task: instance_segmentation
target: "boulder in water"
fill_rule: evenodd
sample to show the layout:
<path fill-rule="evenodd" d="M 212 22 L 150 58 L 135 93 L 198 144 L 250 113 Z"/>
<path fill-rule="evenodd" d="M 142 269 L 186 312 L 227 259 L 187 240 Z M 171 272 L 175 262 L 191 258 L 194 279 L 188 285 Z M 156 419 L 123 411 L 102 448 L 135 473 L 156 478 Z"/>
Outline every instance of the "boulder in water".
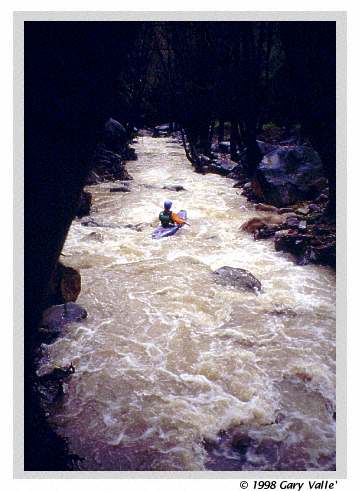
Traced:
<path fill-rule="evenodd" d="M 152 135 L 154 138 L 164 136 L 168 136 L 171 134 L 172 130 L 171 126 L 169 123 L 165 123 L 161 125 L 159 125 L 154 127 L 153 133 Z"/>
<path fill-rule="evenodd" d="M 186 191 L 186 190 L 183 186 L 179 185 L 166 185 L 165 187 L 164 185 L 162 189 L 166 189 L 167 190 L 179 192 L 182 191 Z"/>
<path fill-rule="evenodd" d="M 265 155 L 269 153 L 275 149 L 276 147 L 277 149 L 277 145 L 266 142 L 260 140 L 256 140 L 258 147 L 262 155 Z"/>
<path fill-rule="evenodd" d="M 69 302 L 61 305 L 54 305 L 44 311 L 39 331 L 39 333 L 45 342 L 50 343 L 60 335 L 67 324 L 71 322 L 79 322 L 88 316 L 85 309 L 76 303 Z"/>
<path fill-rule="evenodd" d="M 81 290 L 81 277 L 79 271 L 71 267 L 63 265 L 61 262 L 58 262 L 52 275 L 49 286 L 48 300 L 48 304 L 60 304 L 68 302 L 75 302 Z"/>
<path fill-rule="evenodd" d="M 100 227 L 103 225 L 101 225 L 94 220 L 93 218 L 89 218 L 81 221 L 81 225 L 89 227 Z"/>
<path fill-rule="evenodd" d="M 214 271 L 213 274 L 216 275 L 217 281 L 225 285 L 230 285 L 242 289 L 249 289 L 255 291 L 261 291 L 262 287 L 261 282 L 251 273 L 245 269 L 225 266 Z"/>
<path fill-rule="evenodd" d="M 81 239 L 82 242 L 90 240 L 92 241 L 103 242 L 104 240 L 104 239 L 101 233 L 95 232 L 91 232 Z"/>
<path fill-rule="evenodd" d="M 239 164 L 229 159 L 225 158 L 219 158 L 221 159 L 216 159 L 211 161 L 209 165 L 209 172 L 218 174 L 223 176 L 227 176 L 235 171 L 235 170 L 239 165 Z"/>
<path fill-rule="evenodd" d="M 127 134 L 126 130 L 123 125 L 113 118 L 109 118 L 105 124 L 104 128 L 104 132 L 103 136 L 106 147 L 110 150 L 114 151 L 118 151 L 122 149 L 126 145 L 127 139 Z"/>
<path fill-rule="evenodd" d="M 54 305 L 45 310 L 43 314 L 41 323 L 41 327 L 50 329 L 50 330 L 58 332 L 65 325 L 70 322 L 76 321 L 80 321 L 87 317 L 87 311 L 83 307 L 79 305 L 74 302 L 69 302 L 62 304 L 58 305 Z"/>
<path fill-rule="evenodd" d="M 63 381 L 72 375 L 75 371 L 74 367 L 71 363 L 69 366 L 63 367 L 56 367 L 49 373 L 44 374 L 39 376 L 36 385 L 40 396 L 42 400 L 46 407 L 53 404 L 60 398 L 64 395 L 63 385 Z"/>
<path fill-rule="evenodd" d="M 89 215 L 90 213 L 92 201 L 92 197 L 91 193 L 86 191 L 82 190 L 79 201 L 78 208 L 76 212 L 76 217 L 78 218 L 82 218 Z"/>
<path fill-rule="evenodd" d="M 218 145 L 218 151 L 221 153 L 230 153 L 230 148 L 231 146 L 230 141 L 220 141 Z"/>
<path fill-rule="evenodd" d="M 250 219 L 241 225 L 240 229 L 247 232 L 252 233 L 261 228 L 268 225 L 274 225 L 278 226 L 283 225 L 286 221 L 286 215 L 279 215 L 274 214 L 261 217 L 255 217 Z"/>
<path fill-rule="evenodd" d="M 258 211 L 266 211 L 276 213 L 280 212 L 278 211 L 280 210 L 276 207 L 275 206 L 263 203 L 258 203 L 257 205 L 256 203 L 255 209 Z"/>
<path fill-rule="evenodd" d="M 278 146 L 272 151 L 264 156 L 257 169 L 256 176 L 253 185 L 253 190 L 257 196 L 267 202 L 280 207 L 284 207 L 305 199 L 311 199 L 315 197 L 315 184 L 323 175 L 323 167 L 319 156 L 315 150 L 307 146 L 286 147 Z"/>
<path fill-rule="evenodd" d="M 119 187 L 114 187 L 109 189 L 109 191 L 114 193 L 121 192 L 131 192 L 129 188 L 126 186 L 117 186 Z"/>
<path fill-rule="evenodd" d="M 242 456 L 244 456 L 249 448 L 253 442 L 253 441 L 246 432 L 238 431 L 233 435 L 231 443 L 232 447 L 238 451 L 241 455 Z"/>

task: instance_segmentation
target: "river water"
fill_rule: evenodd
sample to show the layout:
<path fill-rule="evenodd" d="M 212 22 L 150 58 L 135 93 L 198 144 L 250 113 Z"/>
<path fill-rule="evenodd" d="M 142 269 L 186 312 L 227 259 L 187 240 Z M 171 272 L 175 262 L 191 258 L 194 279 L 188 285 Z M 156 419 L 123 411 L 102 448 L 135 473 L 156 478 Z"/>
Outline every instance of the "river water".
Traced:
<path fill-rule="evenodd" d="M 131 193 L 110 193 L 109 189 L 120 183 L 107 183 L 89 187 L 93 197 L 92 217 L 102 227 L 86 227 L 78 220 L 73 221 L 63 252 L 63 263 L 81 270 L 82 290 L 77 302 L 87 309 L 88 318 L 81 323 L 69 324 L 63 337 L 45 348 L 40 373 L 72 363 L 77 371 L 65 384 L 65 399 L 53 409 L 49 418 L 59 434 L 68 439 L 70 450 L 85 459 L 79 464 L 80 470 L 316 470 L 334 470 L 335 464 L 335 273 L 330 268 L 316 265 L 296 266 L 289 255 L 275 251 L 272 240 L 254 241 L 252 236 L 238 229 L 248 218 L 261 215 L 233 186 L 233 180 L 210 174 L 203 176 L 195 173 L 176 140 L 140 137 L 136 147 L 139 161 L 127 163 L 132 177 Z M 173 210 L 186 209 L 192 227 L 184 227 L 175 236 L 159 240 L 150 237 L 165 198 L 173 199 Z M 258 295 L 215 283 L 211 271 L 225 265 L 247 269 L 262 282 L 264 292 Z M 166 191 L 161 187 L 175 184 L 184 186 L 185 192 Z"/>

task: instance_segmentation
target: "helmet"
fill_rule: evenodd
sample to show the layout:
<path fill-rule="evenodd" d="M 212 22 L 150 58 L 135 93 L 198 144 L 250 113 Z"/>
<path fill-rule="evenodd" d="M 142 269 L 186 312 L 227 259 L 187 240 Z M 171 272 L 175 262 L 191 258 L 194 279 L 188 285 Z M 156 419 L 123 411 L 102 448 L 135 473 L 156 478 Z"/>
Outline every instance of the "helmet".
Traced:
<path fill-rule="evenodd" d="M 172 203 L 171 201 L 167 199 L 168 200 L 165 200 L 164 204 L 164 208 L 168 210 L 170 210 L 171 206 L 172 208 Z"/>

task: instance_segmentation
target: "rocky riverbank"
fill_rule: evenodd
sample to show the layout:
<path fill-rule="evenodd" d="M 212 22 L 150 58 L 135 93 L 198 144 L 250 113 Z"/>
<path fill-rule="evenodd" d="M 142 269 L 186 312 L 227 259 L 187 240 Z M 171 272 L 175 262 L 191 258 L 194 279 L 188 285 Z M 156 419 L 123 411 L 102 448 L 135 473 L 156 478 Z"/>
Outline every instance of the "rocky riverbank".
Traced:
<path fill-rule="evenodd" d="M 66 266 L 58 260 L 54 269 L 45 295 L 43 316 L 37 330 L 35 351 L 33 357 L 38 368 L 31 386 L 31 394 L 29 398 L 34 409 L 34 413 L 39 422 L 33 421 L 31 427 L 41 434 L 42 441 L 47 442 L 47 448 L 52 448 L 52 453 L 43 456 L 39 456 L 38 461 L 44 466 L 44 470 L 76 470 L 79 459 L 77 455 L 69 453 L 67 442 L 57 435 L 49 425 L 46 418 L 54 405 L 61 403 L 64 393 L 63 383 L 76 372 L 73 365 L 55 366 L 49 371 L 44 372 L 39 362 L 42 358 L 44 348 L 63 335 L 64 330 L 69 323 L 81 323 L 87 316 L 87 311 L 76 302 L 81 290 L 81 277 L 79 271 L 72 267 Z M 133 180 L 126 168 L 126 160 L 136 160 L 135 150 L 129 146 L 131 139 L 122 125 L 111 117 L 106 123 L 93 154 L 93 161 L 86 181 L 86 185 L 122 180 L 126 181 Z M 74 218 L 82 218 L 90 215 L 92 204 L 92 193 L 83 189 L 74 212 Z M 109 191 L 129 191 L 128 187 L 123 188 L 113 188 Z"/>
<path fill-rule="evenodd" d="M 212 144 L 210 156 L 200 155 L 200 164 L 195 170 L 202 173 L 215 173 L 236 180 L 234 187 L 242 189 L 242 195 L 255 204 L 255 210 L 264 212 L 264 216 L 257 216 L 243 224 L 241 228 L 253 234 L 255 240 L 273 238 L 276 250 L 292 254 L 296 259 L 297 264 L 302 265 L 313 263 L 336 266 L 336 226 L 335 219 L 330 217 L 328 212 L 329 194 L 328 182 L 325 177 L 322 163 L 316 151 L 307 144 L 300 145 L 295 141 L 264 141 L 258 140 L 257 144 L 262 158 L 252 179 L 247 178 L 246 165 L 244 158 L 245 153 L 239 152 L 237 163 L 230 159 L 230 142 L 226 141 Z"/>

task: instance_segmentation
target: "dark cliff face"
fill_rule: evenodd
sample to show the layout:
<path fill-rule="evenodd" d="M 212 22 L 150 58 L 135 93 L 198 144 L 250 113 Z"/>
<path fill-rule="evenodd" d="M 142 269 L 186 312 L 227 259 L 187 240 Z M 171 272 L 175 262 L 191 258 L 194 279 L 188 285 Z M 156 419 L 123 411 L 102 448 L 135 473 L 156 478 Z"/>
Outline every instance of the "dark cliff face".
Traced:
<path fill-rule="evenodd" d="M 91 157 L 99 132 L 110 114 L 116 70 L 121 64 L 122 48 L 117 41 L 118 26 L 104 25 L 104 33 L 97 27 L 95 40 L 91 22 L 25 22 L 25 191 L 25 328 L 25 470 L 55 469 L 64 468 L 64 463 L 61 458 L 62 446 L 44 430 L 39 434 L 39 427 L 45 424 L 32 389 L 33 373 L 33 353 L 36 345 L 35 334 L 44 304 L 47 287 L 78 205 L 80 194 L 90 167 Z"/>

